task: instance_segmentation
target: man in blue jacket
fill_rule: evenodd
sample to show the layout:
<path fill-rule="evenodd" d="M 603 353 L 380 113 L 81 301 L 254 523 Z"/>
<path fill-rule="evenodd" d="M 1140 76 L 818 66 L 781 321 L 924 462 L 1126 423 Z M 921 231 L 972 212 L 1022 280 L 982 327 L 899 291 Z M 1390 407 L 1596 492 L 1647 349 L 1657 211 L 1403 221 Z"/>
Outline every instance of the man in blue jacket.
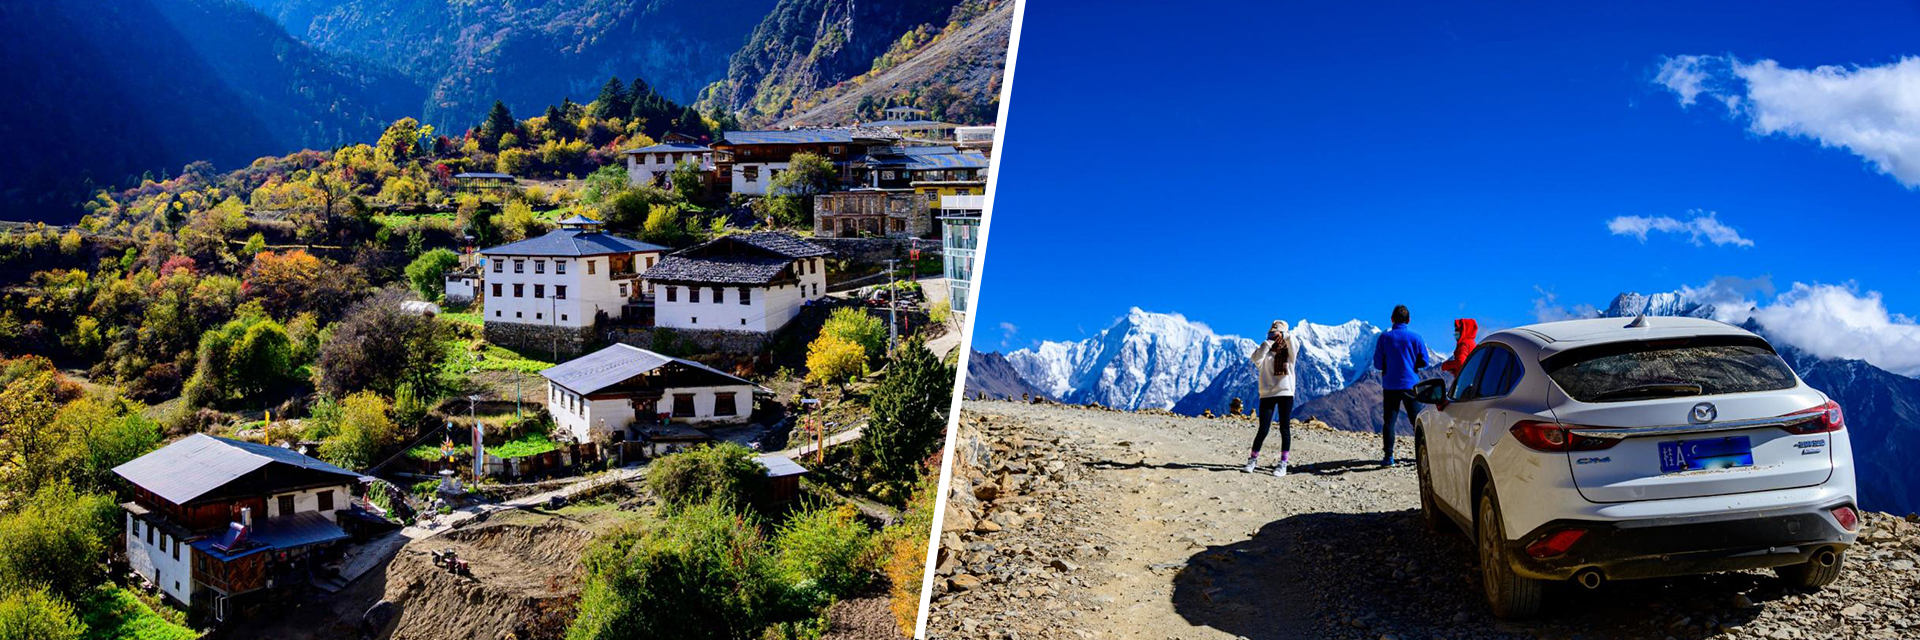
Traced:
<path fill-rule="evenodd" d="M 1412 389 L 1418 380 L 1417 372 L 1429 366 L 1426 359 L 1428 350 L 1421 336 L 1407 328 L 1411 314 L 1405 305 L 1397 305 L 1392 312 L 1392 329 L 1378 336 L 1374 356 L 1374 368 L 1382 372 L 1384 416 L 1382 431 L 1383 441 L 1383 465 L 1390 466 L 1396 463 L 1393 454 L 1395 439 L 1393 433 L 1396 414 L 1404 407 L 1410 425 L 1417 429 L 1418 404 L 1414 401 Z"/>

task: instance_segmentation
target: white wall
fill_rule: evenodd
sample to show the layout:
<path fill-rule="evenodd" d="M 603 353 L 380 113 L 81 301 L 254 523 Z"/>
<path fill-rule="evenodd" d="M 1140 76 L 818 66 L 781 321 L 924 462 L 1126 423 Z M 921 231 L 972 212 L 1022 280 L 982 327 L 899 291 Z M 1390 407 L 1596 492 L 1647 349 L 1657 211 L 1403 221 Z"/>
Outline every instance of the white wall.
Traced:
<path fill-rule="evenodd" d="M 791 268 L 797 273 L 799 282 L 772 287 L 750 287 L 749 304 L 740 304 L 740 287 L 731 285 L 720 286 L 720 299 L 714 299 L 714 285 L 699 285 L 700 302 L 691 302 L 690 285 L 658 285 L 655 295 L 655 324 L 662 327 L 685 329 L 708 329 L 762 332 L 776 331 L 797 316 L 805 303 L 826 297 L 825 258 L 798 259 Z M 671 302 L 664 289 L 670 286 L 675 290 Z"/>
<path fill-rule="evenodd" d="M 635 418 L 631 400 L 626 398 L 590 400 L 548 381 L 548 412 L 552 416 L 559 431 L 579 442 L 593 442 L 595 430 L 617 431 L 626 429 Z"/>
<path fill-rule="evenodd" d="M 660 404 L 662 412 L 673 414 L 677 394 L 692 394 L 695 411 L 694 417 L 675 416 L 671 419 L 676 422 L 689 423 L 720 423 L 743 422 L 751 417 L 753 405 L 753 387 L 749 385 L 730 385 L 726 386 L 686 388 L 670 388 L 666 390 Z M 735 393 L 735 416 L 715 416 L 715 403 L 718 393 Z"/>
<path fill-rule="evenodd" d="M 711 152 L 696 153 L 692 152 L 672 152 L 668 153 L 626 153 L 628 172 L 630 183 L 636 185 L 652 183 L 660 175 L 668 173 L 681 162 L 690 159 L 698 160 L 698 166 L 701 171 L 712 171 L 714 167 Z"/>
<path fill-rule="evenodd" d="M 455 304 L 472 301 L 476 295 L 476 286 L 480 285 L 481 279 L 475 278 L 448 276 L 445 280 L 445 300 L 450 304 Z"/>
<path fill-rule="evenodd" d="M 137 520 L 132 512 L 125 512 L 126 516 L 121 526 L 130 565 L 139 575 L 156 584 L 169 596 L 183 605 L 191 606 L 191 595 L 193 588 L 191 573 L 192 554 L 194 550 L 160 530 L 153 531 L 154 543 L 150 545 L 146 542 L 149 526 L 146 522 L 139 522 L 137 537 L 131 526 Z M 173 557 L 178 544 L 178 561 Z"/>
<path fill-rule="evenodd" d="M 489 255 L 482 271 L 485 300 L 483 307 L 484 321 L 528 324 L 577 328 L 591 326 L 597 312 L 605 311 L 610 319 L 621 319 L 627 299 L 635 294 L 629 289 L 627 298 L 621 295 L 620 286 L 645 287 L 645 283 L 637 278 L 614 280 L 609 278 L 611 255 L 580 257 L 502 256 Z M 633 254 L 636 272 L 642 272 L 660 260 L 660 252 L 640 252 Z M 555 299 L 556 286 L 567 286 L 566 299 Z M 536 273 L 537 261 L 545 261 L 543 273 Z M 536 285 L 543 285 L 542 297 L 534 297 Z M 514 267 L 516 261 L 523 263 L 522 270 L 516 274 Z M 500 285 L 500 295 L 494 295 L 494 284 Z M 521 285 L 519 297 L 514 295 L 516 284 Z M 564 274 L 558 272 L 560 263 L 566 264 Z M 594 262 L 591 275 L 587 263 Z"/>
<path fill-rule="evenodd" d="M 256 526 L 260 524 L 260 519 L 268 517 L 277 517 L 289 514 L 280 512 L 279 507 L 280 496 L 291 495 L 295 497 L 294 513 L 318 511 L 328 520 L 337 522 L 335 512 L 348 507 L 351 499 L 350 486 L 340 485 L 273 494 L 267 497 L 267 514 L 253 513 Z M 319 509 L 319 494 L 329 491 L 333 493 L 332 509 L 323 511 Z"/>
<path fill-rule="evenodd" d="M 732 165 L 730 172 L 731 189 L 733 193 L 749 195 L 766 195 L 774 171 L 784 171 L 790 164 L 786 162 L 739 162 Z M 757 181 L 752 182 L 746 182 L 745 169 L 748 165 L 758 167 Z"/>

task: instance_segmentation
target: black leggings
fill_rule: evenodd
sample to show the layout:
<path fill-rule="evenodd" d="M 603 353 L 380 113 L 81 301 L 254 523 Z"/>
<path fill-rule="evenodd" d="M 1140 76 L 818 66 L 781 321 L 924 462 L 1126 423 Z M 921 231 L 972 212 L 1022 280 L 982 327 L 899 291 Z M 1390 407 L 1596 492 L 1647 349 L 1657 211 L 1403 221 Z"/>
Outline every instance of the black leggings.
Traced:
<path fill-rule="evenodd" d="M 1256 453 L 1260 451 L 1269 431 L 1270 419 L 1277 408 L 1279 413 L 1280 434 L 1282 439 L 1282 452 L 1290 451 L 1290 419 L 1294 398 L 1290 395 L 1260 398 L 1258 408 L 1259 425 L 1252 449 Z"/>
<path fill-rule="evenodd" d="M 1417 430 L 1418 426 L 1417 417 L 1420 405 L 1415 401 L 1411 390 L 1388 389 L 1383 391 L 1383 425 L 1381 430 L 1383 438 L 1383 451 L 1386 457 L 1392 457 L 1395 440 L 1393 429 L 1397 412 L 1404 408 L 1409 423 Z"/>

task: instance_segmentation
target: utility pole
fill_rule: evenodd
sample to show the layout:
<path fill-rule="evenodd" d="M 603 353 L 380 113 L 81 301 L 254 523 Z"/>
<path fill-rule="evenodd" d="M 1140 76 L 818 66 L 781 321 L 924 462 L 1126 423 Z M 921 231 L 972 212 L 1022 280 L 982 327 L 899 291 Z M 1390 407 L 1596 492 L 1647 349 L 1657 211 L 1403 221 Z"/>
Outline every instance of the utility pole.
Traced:
<path fill-rule="evenodd" d="M 897 259 L 887 259 L 888 271 L 889 333 L 889 349 L 897 346 L 898 338 L 897 303 L 898 291 L 895 282 L 895 275 L 894 270 Z"/>

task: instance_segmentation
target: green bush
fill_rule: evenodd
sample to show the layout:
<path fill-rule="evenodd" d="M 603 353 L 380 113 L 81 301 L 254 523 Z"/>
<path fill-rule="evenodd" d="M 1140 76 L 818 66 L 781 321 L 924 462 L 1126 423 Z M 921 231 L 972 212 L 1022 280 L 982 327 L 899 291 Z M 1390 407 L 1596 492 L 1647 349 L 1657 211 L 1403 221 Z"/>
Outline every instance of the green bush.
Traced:
<path fill-rule="evenodd" d="M 765 467 L 753 459 L 753 452 L 738 444 L 727 442 L 708 446 L 700 446 L 688 451 L 664 457 L 652 464 L 647 477 L 648 486 L 670 509 L 711 502 L 734 508 L 749 506 L 765 484 Z"/>
<path fill-rule="evenodd" d="M 108 549 L 107 542 L 118 531 L 119 510 L 108 496 L 80 493 L 63 483 L 54 483 L 43 487 L 12 513 L 0 517 L 0 592 L 14 592 L 37 588 L 47 588 L 53 595 L 70 601 L 84 594 L 105 575 L 100 569 Z"/>
<path fill-rule="evenodd" d="M 603 640 L 656 637 L 728 640 L 757 639 L 770 620 L 775 619 L 783 593 L 755 521 L 724 506 L 712 502 L 685 506 L 652 526 L 635 525 L 603 537 L 588 550 L 583 560 L 587 576 L 576 616 L 566 636 L 571 640 Z"/>
<path fill-rule="evenodd" d="M 814 508 L 791 517 L 778 528 L 773 544 L 780 573 L 792 584 L 809 583 L 832 596 L 846 596 L 856 593 L 871 582 L 875 568 L 875 540 L 871 531 L 857 519 L 857 511 L 848 506 Z"/>
<path fill-rule="evenodd" d="M 79 618 L 69 604 L 51 595 L 43 588 L 9 590 L 0 600 L 0 640 L 70 640 L 80 638 L 86 631 Z"/>
<path fill-rule="evenodd" d="M 445 274 L 459 264 L 459 256 L 446 248 L 437 248 L 420 255 L 405 268 L 405 274 L 413 289 L 424 299 L 430 301 L 439 299 L 444 294 Z"/>
<path fill-rule="evenodd" d="M 158 598 L 111 585 L 101 585 L 79 603 L 79 613 L 89 638 L 131 638 L 139 640 L 194 640 L 201 635 L 187 626 L 187 617 L 185 613 L 161 603 Z"/>

